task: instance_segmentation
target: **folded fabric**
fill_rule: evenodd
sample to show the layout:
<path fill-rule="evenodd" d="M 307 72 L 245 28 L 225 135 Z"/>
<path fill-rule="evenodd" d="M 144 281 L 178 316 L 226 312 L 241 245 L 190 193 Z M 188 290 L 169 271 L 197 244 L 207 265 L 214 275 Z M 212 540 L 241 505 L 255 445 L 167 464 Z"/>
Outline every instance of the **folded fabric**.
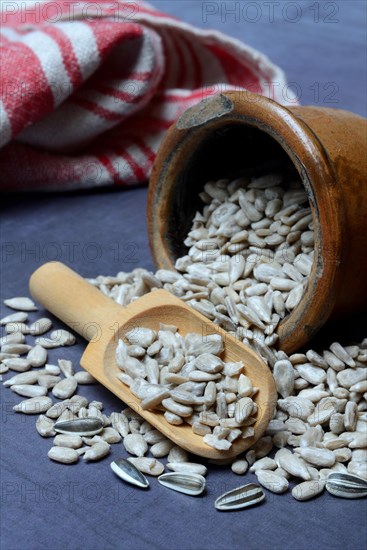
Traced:
<path fill-rule="evenodd" d="M 97 3 L 63 0 L 62 4 L 55 2 L 20 3 L 18 10 L 14 2 L 6 3 L 2 13 L 0 68 L 1 83 L 0 116 L 0 190 L 64 190 L 114 184 L 123 186 L 147 182 L 159 143 L 169 127 L 185 109 L 205 98 L 225 90 L 244 89 L 266 95 L 286 104 L 280 93 L 286 84 L 283 72 L 259 52 L 219 32 L 199 29 L 157 11 L 148 3 L 101 0 Z M 294 102 L 288 93 L 287 102 Z"/>

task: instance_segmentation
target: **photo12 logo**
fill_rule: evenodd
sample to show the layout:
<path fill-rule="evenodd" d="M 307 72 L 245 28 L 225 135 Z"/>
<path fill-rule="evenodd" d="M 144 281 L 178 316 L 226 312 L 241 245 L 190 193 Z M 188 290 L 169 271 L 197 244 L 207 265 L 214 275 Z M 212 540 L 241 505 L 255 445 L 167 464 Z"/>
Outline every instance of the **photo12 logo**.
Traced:
<path fill-rule="evenodd" d="M 297 23 L 303 18 L 311 19 L 314 23 L 338 23 L 339 5 L 337 2 L 315 2 L 311 3 L 301 2 L 281 2 L 277 1 L 251 2 L 233 2 L 235 1 L 221 2 L 206 1 L 202 3 L 202 23 L 211 23 L 218 21 L 225 23 L 254 23 L 263 22 L 274 23 L 277 21 L 284 21 L 288 23 Z"/>

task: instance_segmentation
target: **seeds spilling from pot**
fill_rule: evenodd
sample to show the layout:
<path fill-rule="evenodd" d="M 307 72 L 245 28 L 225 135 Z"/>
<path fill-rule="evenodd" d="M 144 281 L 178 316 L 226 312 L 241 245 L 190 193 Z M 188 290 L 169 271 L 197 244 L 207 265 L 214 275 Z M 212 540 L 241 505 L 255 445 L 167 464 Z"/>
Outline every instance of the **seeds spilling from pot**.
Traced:
<path fill-rule="evenodd" d="M 279 396 L 276 411 L 264 436 L 244 455 L 226 462 L 237 475 L 244 475 L 249 468 L 266 489 L 278 493 L 288 491 L 289 481 L 299 480 L 291 494 L 298 500 L 306 500 L 322 493 L 328 475 L 333 474 L 327 487 L 342 496 L 364 495 L 364 483 L 357 480 L 358 490 L 350 491 L 350 475 L 367 480 L 367 338 L 357 345 L 343 346 L 337 342 L 321 353 L 311 350 L 289 356 L 273 347 L 278 338 L 275 331 L 279 321 L 296 307 L 304 293 L 313 262 L 313 224 L 306 194 L 299 181 L 289 180 L 276 173 L 249 181 L 243 178 L 230 182 L 223 180 L 207 183 L 201 196 L 205 206 L 195 216 L 185 243 L 189 248 L 188 254 L 176 261 L 176 271 L 159 270 L 154 274 L 142 268 L 112 276 L 100 276 L 89 281 L 122 306 L 155 289 L 164 288 L 184 300 L 207 317 L 254 348 L 272 368 Z M 4 383 L 20 395 L 29 397 L 16 406 L 16 411 L 28 414 L 41 413 L 35 426 L 42 437 L 56 437 L 49 458 L 68 464 L 77 462 L 81 455 L 88 461 L 101 459 L 109 453 L 111 445 L 123 442 L 132 464 L 144 474 L 162 475 L 164 464 L 157 459 L 168 455 L 167 469 L 181 474 L 205 476 L 206 466 L 190 461 L 187 453 L 172 443 L 129 408 L 105 416 L 101 402 L 90 402 L 76 393 L 83 383 L 94 382 L 87 373 L 75 372 L 70 362 L 63 359 L 56 365 L 45 364 L 48 356 L 41 349 L 73 345 L 73 337 L 63 333 L 37 337 L 37 350 L 24 341 L 50 329 L 50 323 L 41 318 L 38 329 L 27 326 L 28 314 L 36 308 L 29 299 L 17 298 L 6 303 L 13 309 L 27 309 L 8 315 L 0 321 L 5 326 L 6 340 L 1 340 L 0 363 L 1 374 L 16 371 Z M 220 350 L 202 350 L 203 341 L 193 335 L 189 343 L 172 327 L 162 326 L 158 333 L 141 328 L 139 340 L 122 342 L 117 351 L 117 360 L 122 370 L 118 378 L 137 394 L 145 407 L 159 406 L 171 423 L 190 422 L 213 446 L 231 441 L 231 433 L 239 429 L 242 437 L 244 425 L 231 428 L 224 438 L 218 406 L 226 408 L 226 418 L 232 420 L 238 398 L 252 398 L 254 389 L 247 395 L 241 396 L 239 370 L 220 361 Z M 244 487 L 237 493 L 231 492 L 231 508 L 238 498 L 253 503 L 262 493 L 254 486 L 253 498 Z M 88 436 L 82 435 L 89 426 L 78 421 L 88 417 L 96 430 Z M 132 476 L 130 467 L 121 463 L 118 468 L 125 468 L 124 479 Z M 213 425 L 203 422 L 204 414 L 216 421 Z M 174 476 L 177 487 L 186 476 Z M 231 377 L 237 385 L 224 387 Z M 56 436 L 56 429 L 61 426 L 63 438 Z M 206 353 L 213 355 L 206 361 L 199 357 Z M 176 368 L 169 368 L 167 361 L 174 362 Z M 183 490 L 187 492 L 187 482 L 182 482 Z M 205 371 L 209 364 L 213 372 Z M 55 387 L 51 398 L 47 395 Z"/>

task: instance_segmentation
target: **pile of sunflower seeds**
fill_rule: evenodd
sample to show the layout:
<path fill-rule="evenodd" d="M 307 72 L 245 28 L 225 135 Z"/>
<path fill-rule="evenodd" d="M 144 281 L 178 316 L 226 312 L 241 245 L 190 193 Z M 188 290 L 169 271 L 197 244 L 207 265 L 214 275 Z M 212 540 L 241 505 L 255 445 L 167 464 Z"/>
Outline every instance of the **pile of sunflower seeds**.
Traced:
<path fill-rule="evenodd" d="M 221 463 L 228 463 L 236 474 L 243 475 L 250 468 L 264 488 L 277 493 L 287 491 L 290 479 L 300 481 L 292 490 L 292 495 L 299 500 L 311 498 L 323 490 L 328 476 L 337 476 L 338 493 L 347 495 L 350 488 L 343 485 L 351 474 L 367 480 L 367 338 L 357 345 L 343 346 L 336 342 L 320 354 L 313 350 L 289 356 L 273 347 L 277 340 L 275 330 L 280 320 L 297 306 L 305 290 L 313 259 L 313 225 L 306 194 L 298 181 L 285 182 L 282 176 L 272 174 L 252 181 L 245 180 L 209 182 L 201 195 L 206 206 L 196 214 L 186 244 L 190 248 L 187 255 L 177 260 L 176 271 L 159 270 L 154 274 L 141 268 L 114 276 L 101 276 L 88 281 L 123 306 L 158 288 L 164 288 L 184 300 L 200 312 L 256 350 L 272 369 L 279 396 L 276 411 L 263 437 L 245 455 Z M 53 404 L 47 395 L 31 397 L 39 402 L 15 406 L 21 412 L 43 412 L 37 423 L 42 436 L 55 436 L 54 423 L 72 419 L 89 417 L 103 419 L 104 429 L 96 436 L 78 439 L 78 456 L 102 441 L 112 435 L 117 440 L 116 432 L 120 435 L 128 452 L 135 455 L 135 464 L 142 472 L 160 474 L 164 466 L 155 459 L 168 455 L 168 470 L 201 475 L 206 474 L 206 466 L 188 462 L 187 453 L 177 447 L 130 409 L 107 416 L 102 413 L 102 404 L 93 402 L 88 405 L 81 396 L 73 395 L 77 388 L 73 382 L 75 389 L 63 400 Z M 1 341 L 1 373 L 14 370 L 31 377 L 25 381 L 13 377 L 4 383 L 9 386 L 19 385 L 56 387 L 60 372 L 68 379 L 83 378 L 87 373 L 73 373 L 65 359 L 59 366 L 47 365 L 34 373 L 34 369 L 46 364 L 47 348 L 59 345 L 52 334 L 49 338 L 39 337 L 35 342 L 45 350 L 25 345 L 24 334 L 38 335 L 34 327 L 25 325 L 27 314 L 22 311 L 35 309 L 26 297 L 19 302 L 6 301 L 6 305 L 23 310 L 11 318 L 0 320 L 6 327 L 6 336 Z M 60 341 L 65 345 L 72 343 L 71 335 L 62 333 Z M 50 457 L 59 461 L 63 451 L 53 450 Z M 67 440 L 59 438 L 54 446 L 63 448 Z M 17 330 L 6 325 L 18 322 Z M 92 457 L 103 452 L 95 448 Z M 148 444 L 153 458 L 147 457 Z M 42 319 L 41 327 L 50 324 Z M 29 353 L 25 360 L 19 356 Z M 274 458 L 267 456 L 275 450 Z"/>
<path fill-rule="evenodd" d="M 117 376 L 122 382 L 130 387 L 130 391 L 139 398 L 143 409 L 162 410 L 165 418 L 170 424 L 179 425 L 185 422 L 191 425 L 194 433 L 202 436 L 205 443 L 215 449 L 225 451 L 230 449 L 233 442 L 239 438 L 247 439 L 255 434 L 252 425 L 256 420 L 257 407 L 252 398 L 257 392 L 249 377 L 245 375 L 245 368 L 243 362 L 224 362 L 219 357 L 225 348 L 220 334 L 207 335 L 204 342 L 201 334 L 189 333 L 184 337 L 178 332 L 177 326 L 161 324 L 158 332 L 145 327 L 136 327 L 126 334 L 127 344 L 120 338 L 116 352 L 116 363 L 123 372 Z"/>
<path fill-rule="evenodd" d="M 73 345 L 77 339 L 70 332 L 62 329 L 52 331 L 48 337 L 44 334 L 52 329 L 52 321 L 44 317 L 28 324 L 29 314 L 35 312 L 37 308 L 33 301 L 25 297 L 18 297 L 3 301 L 6 306 L 17 311 L 6 316 L 0 320 L 5 332 L 0 341 L 0 381 L 3 375 L 11 374 L 2 384 L 20 396 L 27 397 L 13 407 L 14 412 L 37 416 L 36 429 L 39 435 L 45 438 L 53 438 L 53 444 L 47 456 L 52 460 L 65 464 L 76 463 L 82 455 L 85 462 L 98 461 L 109 454 L 111 445 L 122 442 L 126 451 L 134 456 L 128 458 L 141 472 L 154 476 L 162 475 L 166 465 L 156 459 L 168 456 L 167 469 L 188 474 L 206 475 L 207 469 L 204 465 L 190 462 L 187 451 L 175 445 L 139 415 L 128 407 L 121 411 L 113 412 L 108 416 L 102 412 L 104 407 L 101 401 L 88 401 L 85 397 L 76 393 L 83 385 L 96 383 L 95 379 L 87 372 L 82 370 L 75 372 L 72 362 L 66 359 L 59 359 L 56 365 L 47 363 L 49 349 Z M 91 431 L 89 421 L 97 425 L 97 429 Z M 145 456 L 150 448 L 151 457 Z"/>

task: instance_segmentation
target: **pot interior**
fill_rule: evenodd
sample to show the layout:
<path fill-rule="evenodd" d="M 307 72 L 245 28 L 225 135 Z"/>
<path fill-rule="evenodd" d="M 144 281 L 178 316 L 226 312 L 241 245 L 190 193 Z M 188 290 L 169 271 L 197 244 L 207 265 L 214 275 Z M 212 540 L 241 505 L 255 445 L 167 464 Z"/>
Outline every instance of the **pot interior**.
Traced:
<path fill-rule="evenodd" d="M 279 142 L 266 132 L 258 127 L 247 125 L 242 122 L 229 124 L 216 129 L 211 129 L 189 155 L 179 171 L 173 184 L 167 224 L 167 243 L 170 249 L 171 257 L 175 259 L 187 254 L 188 249 L 183 243 L 191 227 L 193 218 L 197 210 L 202 210 L 205 205 L 199 196 L 206 182 L 223 178 L 231 180 L 243 176 L 260 176 L 267 172 L 276 171 L 296 175 L 297 171 L 292 161 Z"/>

